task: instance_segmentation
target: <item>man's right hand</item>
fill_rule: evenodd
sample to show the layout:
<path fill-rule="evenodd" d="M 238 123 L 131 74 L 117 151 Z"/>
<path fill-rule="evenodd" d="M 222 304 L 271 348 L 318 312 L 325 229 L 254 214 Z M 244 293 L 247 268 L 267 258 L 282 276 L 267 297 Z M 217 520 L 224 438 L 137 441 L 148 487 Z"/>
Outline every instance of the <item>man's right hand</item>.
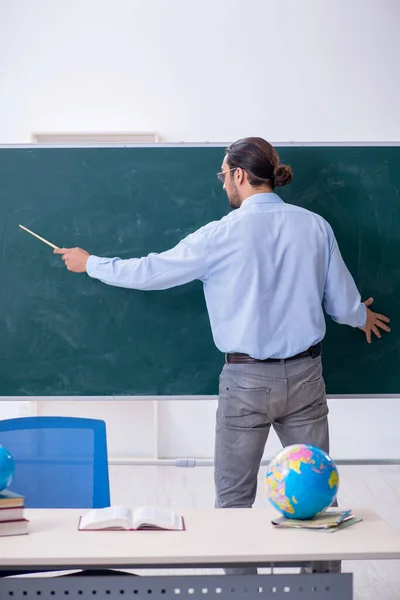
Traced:
<path fill-rule="evenodd" d="M 365 332 L 367 341 L 370 344 L 372 340 L 372 332 L 379 338 L 383 337 L 380 331 L 380 329 L 390 333 L 390 328 L 385 324 L 390 322 L 389 318 L 383 315 L 374 312 L 369 309 L 369 307 L 373 302 L 373 298 L 370 298 L 364 302 L 366 309 L 367 314 L 365 327 L 360 327 L 361 330 Z"/>
<path fill-rule="evenodd" d="M 82 273 L 86 272 L 87 261 L 89 257 L 89 253 L 84 250 L 80 248 L 55 248 L 53 252 L 56 254 L 62 255 L 62 259 L 63 259 L 68 270 L 77 273 Z"/>

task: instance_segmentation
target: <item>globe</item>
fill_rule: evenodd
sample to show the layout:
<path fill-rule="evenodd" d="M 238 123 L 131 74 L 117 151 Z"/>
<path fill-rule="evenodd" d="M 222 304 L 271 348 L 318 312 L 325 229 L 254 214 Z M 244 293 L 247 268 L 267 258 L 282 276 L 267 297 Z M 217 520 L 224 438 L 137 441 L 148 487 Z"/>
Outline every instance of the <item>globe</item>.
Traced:
<path fill-rule="evenodd" d="M 15 465 L 14 460 L 8 450 L 2 446 L 0 446 L 0 492 L 5 489 L 10 485 L 14 475 L 15 469 Z"/>
<path fill-rule="evenodd" d="M 266 477 L 266 492 L 271 503 L 285 518 L 304 519 L 310 519 L 330 506 L 337 495 L 339 482 L 339 476 L 337 468 L 334 462 L 326 452 L 311 445 L 299 444 L 288 446 L 282 450 L 270 461 Z"/>

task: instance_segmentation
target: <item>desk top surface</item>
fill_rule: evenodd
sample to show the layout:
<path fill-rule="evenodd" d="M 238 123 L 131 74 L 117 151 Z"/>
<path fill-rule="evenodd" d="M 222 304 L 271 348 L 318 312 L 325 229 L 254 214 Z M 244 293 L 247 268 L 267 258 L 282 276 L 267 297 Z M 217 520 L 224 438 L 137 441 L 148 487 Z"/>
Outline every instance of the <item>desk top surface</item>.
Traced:
<path fill-rule="evenodd" d="M 290 562 L 314 560 L 400 559 L 400 533 L 392 529 L 371 509 L 361 508 L 353 509 L 356 515 L 362 517 L 363 521 L 343 530 L 333 533 L 310 531 L 275 529 L 271 524 L 271 517 L 276 514 L 269 508 L 248 509 L 192 509 L 176 510 L 185 517 L 186 531 L 77 531 L 78 518 L 85 510 L 34 509 L 26 510 L 26 517 L 30 520 L 28 536 L 0 537 L 0 568 L 45 566 L 54 567 L 87 567 L 118 566 L 122 567 L 205 566 L 240 563 L 261 564 L 271 562 Z"/>

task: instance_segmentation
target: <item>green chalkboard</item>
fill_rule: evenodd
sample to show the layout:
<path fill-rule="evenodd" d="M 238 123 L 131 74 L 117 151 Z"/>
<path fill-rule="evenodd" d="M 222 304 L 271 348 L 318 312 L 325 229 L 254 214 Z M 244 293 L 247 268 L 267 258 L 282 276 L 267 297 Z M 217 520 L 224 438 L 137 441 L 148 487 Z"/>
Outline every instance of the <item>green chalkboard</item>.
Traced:
<path fill-rule="evenodd" d="M 0 148 L 0 318 L 0 396 L 139 395 L 215 394 L 223 356 L 214 348 L 200 282 L 161 292 L 141 292 L 108 287 L 83 275 L 69 274 L 51 249 L 17 227 L 21 223 L 59 246 L 80 246 L 97 255 L 127 258 L 165 250 L 198 227 L 223 216 L 229 210 L 225 194 L 216 178 L 224 153 L 223 147 L 175 147 L 111 148 Z M 332 224 L 345 259 L 364 297 L 371 295 L 376 298 L 376 308 L 392 317 L 392 334 L 368 346 L 361 332 L 329 322 L 324 347 L 325 374 L 329 394 L 396 394 L 400 392 L 398 373 L 400 338 L 396 323 L 400 313 L 400 147 L 282 147 L 281 158 L 293 166 L 294 183 L 281 193 L 284 199 L 322 214 Z"/>

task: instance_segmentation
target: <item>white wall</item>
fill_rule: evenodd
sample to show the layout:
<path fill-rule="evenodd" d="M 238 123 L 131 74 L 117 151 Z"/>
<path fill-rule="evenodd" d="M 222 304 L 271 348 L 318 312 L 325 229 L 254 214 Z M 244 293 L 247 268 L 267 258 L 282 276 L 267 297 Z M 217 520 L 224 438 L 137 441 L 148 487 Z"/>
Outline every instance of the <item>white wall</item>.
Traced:
<path fill-rule="evenodd" d="M 164 141 L 229 141 L 245 135 L 261 135 L 273 141 L 400 141 L 400 81 L 398 77 L 400 2 L 391 0 L 200 0 L 0 0 L 0 144 L 30 142 L 32 132 L 159 131 Z M 160 404 L 157 417 L 151 404 L 78 402 L 32 404 L 42 414 L 77 414 L 104 417 L 108 422 L 110 456 L 116 460 L 122 457 L 211 456 L 215 402 Z M 397 404 L 385 404 L 385 437 L 376 427 L 377 405 L 375 400 L 332 401 L 332 447 L 336 456 L 362 458 L 378 454 L 382 457 L 394 457 L 397 447 Z M 29 413 L 30 407 L 25 403 L 0 402 L 0 418 Z M 161 425 L 158 438 L 154 433 L 156 419 Z M 354 440 L 354 429 L 360 432 L 360 439 Z M 276 440 L 271 443 L 269 452 L 276 448 Z"/>
<path fill-rule="evenodd" d="M 397 0 L 204 0 L 197 2 L 181 0 L 0 0 L 0 143 L 29 142 L 31 133 L 41 131 L 157 131 L 167 141 L 229 141 L 245 135 L 261 135 L 273 141 L 368 141 L 400 140 L 400 82 L 398 77 L 400 4 Z"/>
<path fill-rule="evenodd" d="M 207 466 L 213 460 L 215 417 L 217 398 L 209 396 L 176 400 L 162 398 L 122 400 L 117 398 L 106 400 L 99 398 L 72 398 L 64 399 L 48 398 L 32 402 L 31 414 L 61 416 L 77 416 L 103 419 L 107 424 L 108 454 L 112 465 L 142 465 L 159 462 L 173 465 L 176 459 L 195 459 L 195 466 Z M 329 400 L 330 415 L 331 451 L 333 459 L 350 461 L 367 460 L 400 461 L 399 431 L 400 413 L 400 402 L 398 398 L 334 398 Z M 16 409 L 22 405 L 22 414 L 28 414 L 27 402 L 0 402 L 0 418 L 18 416 Z M 281 444 L 272 430 L 263 456 L 267 460 L 279 450 Z M 10 405 L 15 412 L 7 414 L 10 409 L 4 410 L 2 405 Z"/>

